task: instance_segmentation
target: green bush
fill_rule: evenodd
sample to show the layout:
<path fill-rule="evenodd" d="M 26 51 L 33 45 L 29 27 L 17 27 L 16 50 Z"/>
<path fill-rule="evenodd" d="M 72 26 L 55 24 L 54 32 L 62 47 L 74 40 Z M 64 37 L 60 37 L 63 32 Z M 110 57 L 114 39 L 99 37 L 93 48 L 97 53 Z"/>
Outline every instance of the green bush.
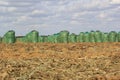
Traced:
<path fill-rule="evenodd" d="M 69 33 L 68 31 L 61 31 L 58 36 L 57 39 L 58 43 L 68 43 L 68 39 Z"/>
<path fill-rule="evenodd" d="M 80 32 L 77 38 L 77 41 L 80 42 L 84 42 L 83 38 L 84 36 L 84 32 Z"/>
<path fill-rule="evenodd" d="M 116 42 L 117 40 L 117 33 L 115 31 L 111 31 L 108 36 L 109 40 L 109 42 Z"/>
<path fill-rule="evenodd" d="M 76 42 L 79 42 L 79 35 L 76 35 Z"/>
<path fill-rule="evenodd" d="M 31 42 L 35 43 L 38 42 L 39 34 L 36 30 L 34 30 L 32 31 L 25 36 L 26 40 L 26 42 Z"/>
<path fill-rule="evenodd" d="M 52 35 L 50 35 L 46 38 L 48 39 L 47 42 L 52 43 L 54 43 L 54 36 Z"/>
<path fill-rule="evenodd" d="M 76 39 L 76 34 L 72 33 L 70 36 L 69 34 L 68 41 L 73 43 L 77 42 Z"/>
<path fill-rule="evenodd" d="M 15 32 L 12 30 L 8 31 L 3 37 L 2 42 L 5 43 L 15 43 L 16 40 L 15 36 Z"/>
<path fill-rule="evenodd" d="M 41 36 L 38 37 L 38 42 L 42 43 L 43 41 L 44 43 L 43 38 L 42 36 Z"/>
<path fill-rule="evenodd" d="M 54 43 L 58 43 L 58 40 L 57 39 L 59 35 L 59 33 L 53 35 L 54 39 Z"/>
<path fill-rule="evenodd" d="M 19 36 L 15 37 L 15 32 L 12 30 L 8 31 L 3 37 L 0 37 L 0 42 L 7 43 L 23 42 L 28 42 L 35 43 L 39 42 L 44 43 L 44 42 L 55 43 L 66 43 L 71 42 L 69 43 L 73 42 L 71 43 L 80 42 L 120 42 L 120 32 L 116 33 L 118 32 L 112 31 L 108 33 L 106 33 L 98 31 L 84 32 L 86 33 L 82 32 L 81 32 L 77 35 L 73 33 L 69 35 L 69 32 L 67 31 L 62 31 L 59 33 L 51 35 L 45 36 L 46 35 L 42 36 L 40 35 L 39 37 L 39 33 L 35 30 L 32 31 L 25 36 Z"/>
<path fill-rule="evenodd" d="M 102 42 L 102 32 L 98 31 L 96 31 L 95 34 L 95 42 Z"/>
<path fill-rule="evenodd" d="M 17 37 L 16 38 L 16 42 L 26 42 L 23 40 L 24 36 L 19 36 Z"/>
<path fill-rule="evenodd" d="M 115 41 L 120 42 L 120 32 L 118 32 L 117 36 L 117 40 Z"/>
<path fill-rule="evenodd" d="M 106 33 L 102 33 L 102 42 L 109 42 L 108 35 L 110 34 Z"/>
<path fill-rule="evenodd" d="M 89 32 L 85 32 L 83 38 L 83 42 L 90 42 L 89 37 Z"/>
<path fill-rule="evenodd" d="M 2 41 L 2 37 L 0 37 L 0 44 Z"/>
<path fill-rule="evenodd" d="M 93 31 L 92 30 L 89 34 L 89 38 L 90 42 L 95 42 L 95 32 Z"/>
<path fill-rule="evenodd" d="M 48 42 L 48 36 L 42 36 L 43 38 L 43 42 Z"/>

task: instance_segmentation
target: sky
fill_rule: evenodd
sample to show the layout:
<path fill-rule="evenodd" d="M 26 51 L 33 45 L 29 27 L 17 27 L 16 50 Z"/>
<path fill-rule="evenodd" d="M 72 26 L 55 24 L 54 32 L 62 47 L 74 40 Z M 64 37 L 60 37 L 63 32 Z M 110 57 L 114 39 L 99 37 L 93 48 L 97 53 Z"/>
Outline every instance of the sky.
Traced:
<path fill-rule="evenodd" d="M 118 31 L 120 31 L 120 0 L 0 0 L 0 36 L 2 36 L 9 30 L 13 30 L 15 31 L 17 36 L 21 36 L 24 35 L 33 30 L 37 30 L 38 31 L 40 35 L 48 35 L 52 34 L 57 33 L 63 30 L 67 30 L 71 33 L 74 33 L 79 34 L 79 32 L 84 32 L 94 30 L 94 31 L 99 30 L 103 32 Z"/>

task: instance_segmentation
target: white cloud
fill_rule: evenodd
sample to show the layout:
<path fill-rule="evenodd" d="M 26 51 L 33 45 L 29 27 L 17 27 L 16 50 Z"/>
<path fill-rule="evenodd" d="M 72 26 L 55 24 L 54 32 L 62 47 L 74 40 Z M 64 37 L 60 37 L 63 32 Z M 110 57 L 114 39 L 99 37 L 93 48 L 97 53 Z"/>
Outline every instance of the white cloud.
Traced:
<path fill-rule="evenodd" d="M 73 17 L 74 18 L 72 19 L 77 18 L 85 14 L 83 11 L 83 13 L 81 12 L 79 13 L 74 13 Z"/>
<path fill-rule="evenodd" d="M 16 10 L 16 8 L 14 7 L 10 7 L 9 6 L 8 11 L 12 12 Z"/>
<path fill-rule="evenodd" d="M 0 1 L 0 5 L 9 5 L 9 2 L 5 1 Z"/>
<path fill-rule="evenodd" d="M 43 10 L 35 10 L 31 13 L 34 15 L 39 14 L 43 14 L 47 13 Z"/>
<path fill-rule="evenodd" d="M 102 8 L 110 6 L 109 5 L 109 1 L 107 0 L 97 0 L 95 1 L 93 0 L 87 3 L 85 3 L 84 2 L 83 7 L 90 9 L 88 8 Z"/>
<path fill-rule="evenodd" d="M 110 22 L 114 20 L 114 18 L 110 16 L 110 13 L 101 12 L 103 13 L 99 13 L 97 16 L 97 18 L 100 18 L 98 19 L 104 22 L 102 23 L 105 23 Z"/>
<path fill-rule="evenodd" d="M 3 12 L 13 12 L 17 9 L 14 7 L 0 7 L 0 11 Z"/>
<path fill-rule="evenodd" d="M 79 22 L 74 20 L 73 20 L 69 22 L 71 23 L 69 24 L 75 25 L 79 24 Z"/>
<path fill-rule="evenodd" d="M 49 25 L 47 24 L 40 24 L 41 27 L 49 27 Z"/>
<path fill-rule="evenodd" d="M 82 16 L 87 15 L 93 13 L 89 11 L 90 12 L 86 11 L 80 12 L 82 11 L 74 13 L 73 12 L 72 19 L 82 18 Z"/>
<path fill-rule="evenodd" d="M 111 0 L 110 3 L 113 4 L 120 4 L 120 0 Z"/>
<path fill-rule="evenodd" d="M 100 13 L 98 16 L 99 18 L 104 19 L 108 16 L 104 13 Z"/>
<path fill-rule="evenodd" d="M 21 16 L 17 18 L 17 22 L 24 21 L 26 21 L 30 19 L 28 16 Z"/>
<path fill-rule="evenodd" d="M 70 30 L 76 32 L 75 30 L 78 30 L 78 32 L 82 30 L 86 30 L 93 29 L 97 28 L 103 30 L 101 29 L 105 29 L 106 26 L 110 26 L 111 27 L 115 25 L 118 27 L 120 19 L 120 0 L 58 0 L 60 1 L 56 0 L 0 0 L 0 16 L 3 16 L 1 17 L 0 18 L 0 25 L 4 27 L 0 27 L 0 33 L 2 30 L 14 29 L 13 26 L 16 26 L 17 31 L 22 31 L 22 28 L 23 30 L 25 26 L 25 30 L 23 31 L 26 31 L 26 26 L 28 30 L 37 29 L 42 33 L 42 32 L 45 33 L 53 31 L 58 30 L 58 31 L 61 30 L 65 29 Z M 92 26 L 91 29 L 89 26 Z M 89 29 L 87 28 L 89 27 Z M 51 32 L 53 33 L 55 32 Z M 36 27 L 33 27 L 34 26 Z M 96 27 L 97 26 L 99 27 Z M 53 28 L 50 28 L 51 27 Z M 45 31 L 47 32 L 44 32 Z"/>
<path fill-rule="evenodd" d="M 113 21 L 115 19 L 113 18 L 109 18 L 111 17 L 107 18 L 107 21 Z"/>
<path fill-rule="evenodd" d="M 2 16 L 0 16 L 0 20 L 4 19 L 4 17 Z"/>

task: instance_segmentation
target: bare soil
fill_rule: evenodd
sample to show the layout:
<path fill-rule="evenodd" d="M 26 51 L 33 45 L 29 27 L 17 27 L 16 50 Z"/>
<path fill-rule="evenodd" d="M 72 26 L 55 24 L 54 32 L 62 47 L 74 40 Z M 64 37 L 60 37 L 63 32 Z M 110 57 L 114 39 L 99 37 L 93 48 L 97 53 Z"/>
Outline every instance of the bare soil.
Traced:
<path fill-rule="evenodd" d="M 120 80 L 120 43 L 74 43 L 64 44 L 40 43 L 17 43 L 13 44 L 0 44 L 0 80 Z"/>

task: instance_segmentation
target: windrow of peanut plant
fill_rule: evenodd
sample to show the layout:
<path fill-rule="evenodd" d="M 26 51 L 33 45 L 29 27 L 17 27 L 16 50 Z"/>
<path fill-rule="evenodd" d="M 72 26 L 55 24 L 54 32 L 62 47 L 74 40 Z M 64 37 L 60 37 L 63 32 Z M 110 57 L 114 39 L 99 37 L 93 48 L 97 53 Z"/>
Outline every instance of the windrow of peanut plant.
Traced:
<path fill-rule="evenodd" d="M 70 34 L 69 32 L 65 30 L 55 34 L 51 35 L 39 35 L 39 32 L 35 30 L 34 30 L 30 32 L 24 36 L 15 36 L 15 31 L 11 30 L 9 31 L 2 37 L 0 37 L 0 42 L 3 43 L 13 43 L 18 42 L 33 43 L 45 43 L 43 42 L 52 43 L 69 43 L 84 42 L 120 42 L 120 32 L 117 32 L 113 31 L 106 33 L 108 32 L 95 31 L 85 32 L 81 32 L 77 35 L 78 34 L 72 33 Z"/>

